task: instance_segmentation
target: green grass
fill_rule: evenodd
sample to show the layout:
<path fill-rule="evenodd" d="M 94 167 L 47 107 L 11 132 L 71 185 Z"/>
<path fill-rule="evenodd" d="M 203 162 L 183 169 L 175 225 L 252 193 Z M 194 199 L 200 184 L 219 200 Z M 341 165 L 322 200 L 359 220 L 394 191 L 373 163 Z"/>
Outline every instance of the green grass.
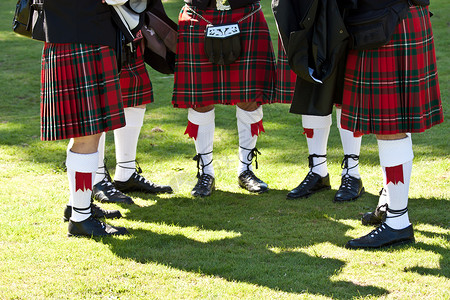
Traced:
<path fill-rule="evenodd" d="M 67 179 L 61 163 L 65 160 L 66 141 L 42 142 L 39 138 L 39 75 L 42 44 L 13 34 L 10 29 L 15 0 L 1 0 L 0 8 L 0 299 L 86 298 L 91 299 L 258 299 L 378 299 L 450 299 L 450 217 L 450 184 L 449 125 L 448 121 L 421 134 L 413 135 L 415 157 L 410 190 L 410 217 L 415 229 L 416 245 L 377 251 L 348 250 L 343 247 L 348 239 L 362 235 L 371 229 L 360 225 L 361 214 L 375 207 L 382 180 L 376 142 L 373 136 L 363 136 L 360 170 L 367 192 L 359 201 L 342 205 L 331 202 L 340 182 L 340 163 L 343 155 L 337 128 L 333 125 L 330 133 L 328 158 L 332 189 L 300 201 L 285 201 L 285 194 L 300 182 L 307 173 L 307 146 L 301 131 L 300 116 L 289 114 L 287 105 L 269 105 L 264 107 L 265 132 L 257 142 L 260 150 L 258 176 L 269 183 L 271 189 L 267 194 L 253 195 L 238 188 L 236 174 L 238 148 L 234 107 L 216 107 L 215 163 L 217 191 L 210 198 L 198 199 L 189 196 L 195 179 L 194 144 L 184 133 L 187 111 L 170 106 L 173 77 L 150 71 L 156 102 L 148 106 L 138 149 L 138 159 L 146 177 L 157 182 L 174 185 L 175 193 L 171 195 L 153 196 L 133 194 L 136 206 L 103 205 L 109 208 L 120 209 L 126 218 L 110 222 L 130 229 L 131 236 L 99 239 L 66 238 L 67 224 L 62 222 L 62 211 L 68 198 Z M 450 3 L 445 0 L 435 0 L 431 8 L 445 118 L 449 117 L 450 42 L 449 27 Z M 113 172 L 115 162 L 113 137 L 109 132 L 107 140 L 108 165 Z M 175 19 L 182 4 L 181 0 L 164 2 L 169 15 Z M 269 0 L 262 0 L 264 8 L 274 38 L 276 33 Z"/>

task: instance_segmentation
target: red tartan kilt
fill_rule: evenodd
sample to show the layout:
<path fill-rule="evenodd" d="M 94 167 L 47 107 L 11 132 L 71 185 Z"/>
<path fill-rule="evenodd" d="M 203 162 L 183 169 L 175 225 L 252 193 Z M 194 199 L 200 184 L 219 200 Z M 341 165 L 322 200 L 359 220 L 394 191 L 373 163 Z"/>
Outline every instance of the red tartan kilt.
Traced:
<path fill-rule="evenodd" d="M 285 54 L 280 38 L 278 40 L 278 46 L 277 69 L 277 80 L 275 88 L 275 102 L 280 103 L 292 103 L 292 100 L 295 88 L 296 80 L 297 76 L 291 69 L 288 63 L 287 55 Z"/>
<path fill-rule="evenodd" d="M 176 64 L 174 78 L 174 89 L 172 102 L 175 107 L 185 108 L 190 107 L 198 107 L 216 104 L 235 104 L 239 102 L 257 102 L 261 104 L 273 102 L 274 88 L 276 77 L 274 52 L 267 23 L 261 10 L 239 23 L 241 43 L 241 55 L 236 61 L 228 65 L 222 66 L 209 62 L 204 49 L 204 34 L 207 23 L 192 12 L 185 6 L 180 13 Z M 212 9 L 197 10 L 203 17 L 214 25 L 234 23 L 258 8 L 260 4 L 254 4 L 243 8 L 225 11 L 220 11 Z"/>
<path fill-rule="evenodd" d="M 152 86 L 144 61 L 140 44 L 136 52 L 136 57 L 132 57 L 130 61 L 126 65 L 122 66 L 122 69 L 120 73 L 120 83 L 121 87 L 123 104 L 125 108 L 151 103 L 154 101 L 153 95 Z"/>
<path fill-rule="evenodd" d="M 101 46 L 81 44 L 59 44 L 45 43 L 43 51 L 41 77 L 41 140 L 58 140 L 91 135 L 118 128 L 125 125 L 117 64 L 114 50 L 107 46 Z"/>
<path fill-rule="evenodd" d="M 364 133 L 383 134 L 392 134 L 408 132 L 421 132 L 443 121 L 443 116 L 437 72 L 436 61 L 433 38 L 428 7 L 411 7 L 406 18 L 398 26 L 390 43 L 377 49 L 362 51 L 351 50 L 347 59 L 343 98 L 341 123 L 343 128 Z"/>

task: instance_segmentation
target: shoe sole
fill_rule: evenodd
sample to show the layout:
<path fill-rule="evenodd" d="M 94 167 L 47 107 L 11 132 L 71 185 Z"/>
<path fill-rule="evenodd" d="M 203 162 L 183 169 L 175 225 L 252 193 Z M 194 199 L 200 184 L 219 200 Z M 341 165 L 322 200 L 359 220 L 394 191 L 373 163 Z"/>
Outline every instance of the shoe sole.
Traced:
<path fill-rule="evenodd" d="M 101 199 L 95 196 L 93 196 L 92 199 L 101 203 L 105 203 L 122 204 L 135 204 L 133 200 L 116 201 L 104 200 L 104 198 Z"/>
<path fill-rule="evenodd" d="M 287 200 L 301 199 L 305 199 L 308 198 L 314 194 L 325 190 L 330 190 L 331 188 L 331 186 L 327 186 L 320 189 L 315 190 L 308 194 L 302 196 L 296 197 L 292 197 L 288 195 L 286 197 Z"/>
<path fill-rule="evenodd" d="M 408 244 L 415 243 L 415 238 L 413 237 L 414 238 L 398 241 L 380 246 L 378 247 L 353 247 L 345 245 L 345 248 L 350 249 L 363 249 L 367 250 L 376 249 L 381 249 L 386 248 L 395 247 Z"/>
<path fill-rule="evenodd" d="M 193 194 L 191 191 L 191 195 L 194 197 L 207 197 L 211 196 L 213 192 L 215 189 L 214 187 L 211 191 L 212 192 L 208 195 Z"/>
<path fill-rule="evenodd" d="M 246 190 L 251 193 L 261 194 L 268 191 L 270 189 L 268 188 L 264 190 L 256 191 L 251 191 L 249 190 L 244 186 L 240 184 L 239 183 L 239 187 L 245 190 Z"/>
<path fill-rule="evenodd" d="M 365 193 L 365 191 L 364 187 L 363 187 L 359 194 L 356 196 L 352 198 L 343 200 L 336 200 L 336 198 L 333 199 L 333 202 L 337 203 L 348 202 L 354 201 L 358 199 L 360 197 Z"/>

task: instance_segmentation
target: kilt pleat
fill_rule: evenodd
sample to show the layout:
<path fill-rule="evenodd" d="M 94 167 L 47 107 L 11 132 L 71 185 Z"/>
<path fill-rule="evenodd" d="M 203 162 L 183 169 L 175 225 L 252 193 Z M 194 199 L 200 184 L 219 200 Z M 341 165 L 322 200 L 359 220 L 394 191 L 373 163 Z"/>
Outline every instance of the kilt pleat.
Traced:
<path fill-rule="evenodd" d="M 106 46 L 100 46 L 80 44 L 58 44 L 46 43 L 43 50 L 41 78 L 41 140 L 57 140 L 85 136 L 103 132 L 121 127 L 125 124 L 118 72 L 114 50 Z"/>
<path fill-rule="evenodd" d="M 152 86 L 143 58 L 141 47 L 139 46 L 136 51 L 136 56 L 131 58 L 127 64 L 123 65 L 120 74 L 120 83 L 124 108 L 137 106 L 154 102 Z"/>
<path fill-rule="evenodd" d="M 207 23 L 192 12 L 185 6 L 180 13 L 176 64 L 174 78 L 174 89 L 172 101 L 174 107 L 184 108 L 205 106 L 215 104 L 235 104 L 239 102 L 257 102 L 261 104 L 273 102 L 274 98 L 274 87 L 276 79 L 275 66 L 275 57 L 268 27 L 262 11 L 257 12 L 245 20 L 239 23 L 241 43 L 241 55 L 236 61 L 228 65 L 217 65 L 209 62 L 204 49 L 204 34 Z M 234 23 L 258 8 L 260 4 L 254 4 L 243 8 L 226 11 L 220 11 L 212 9 L 197 10 L 198 14 L 215 25 Z"/>
<path fill-rule="evenodd" d="M 275 102 L 280 103 L 292 103 L 292 100 L 295 88 L 296 80 L 297 76 L 291 69 L 288 62 L 287 56 L 285 53 L 280 39 L 278 39 L 277 64 L 277 70 L 276 68 L 277 75 L 277 79 L 275 87 Z"/>
<path fill-rule="evenodd" d="M 344 87 L 341 124 L 343 128 L 364 133 L 383 134 L 392 134 L 406 132 L 421 132 L 443 121 L 443 115 L 440 94 L 433 37 L 428 8 L 416 6 L 410 8 L 407 16 L 398 26 L 391 41 L 378 49 L 361 51 L 351 50 L 348 56 L 346 70 Z"/>

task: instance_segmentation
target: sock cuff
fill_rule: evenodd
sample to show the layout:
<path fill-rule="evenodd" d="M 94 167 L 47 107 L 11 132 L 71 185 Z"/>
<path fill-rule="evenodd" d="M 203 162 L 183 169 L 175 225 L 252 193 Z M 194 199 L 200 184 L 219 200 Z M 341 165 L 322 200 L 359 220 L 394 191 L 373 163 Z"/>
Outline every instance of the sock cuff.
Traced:
<path fill-rule="evenodd" d="M 262 120 L 263 118 L 263 113 L 262 106 L 260 106 L 256 109 L 252 111 L 247 111 L 240 108 L 236 105 L 236 119 L 240 121 L 247 124 L 253 124 L 258 122 Z"/>
<path fill-rule="evenodd" d="M 206 125 L 214 122 L 215 120 L 215 109 L 213 109 L 207 112 L 198 112 L 191 108 L 188 108 L 188 120 L 192 123 L 196 125 Z"/>
<path fill-rule="evenodd" d="M 384 167 L 391 167 L 400 165 L 413 160 L 414 156 L 412 146 L 412 139 L 409 133 L 406 138 L 394 140 L 377 140 L 378 144 L 379 151 L 380 165 Z"/>
<path fill-rule="evenodd" d="M 88 154 L 84 154 L 76 153 L 68 150 L 66 160 L 66 167 L 72 170 L 84 173 L 93 173 L 97 171 L 98 167 L 99 153 L 97 152 Z"/>
<path fill-rule="evenodd" d="M 302 115 L 302 124 L 303 128 L 316 129 L 324 128 L 329 127 L 332 125 L 332 116 L 330 113 L 329 115 L 323 116 L 306 115 Z"/>
<path fill-rule="evenodd" d="M 128 108 L 124 108 L 125 122 L 126 120 L 126 126 L 133 127 L 142 127 L 144 119 L 146 108 L 134 107 L 126 107 Z"/>

